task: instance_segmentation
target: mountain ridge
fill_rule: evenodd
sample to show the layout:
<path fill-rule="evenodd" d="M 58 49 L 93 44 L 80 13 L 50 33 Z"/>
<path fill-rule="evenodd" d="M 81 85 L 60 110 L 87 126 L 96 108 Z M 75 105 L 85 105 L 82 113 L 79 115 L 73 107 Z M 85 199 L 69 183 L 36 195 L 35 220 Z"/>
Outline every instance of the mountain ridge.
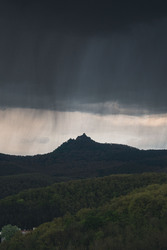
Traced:
<path fill-rule="evenodd" d="M 16 156 L 0 154 L 0 176 L 5 175 L 10 175 L 28 173 L 35 173 L 46 174 L 60 177 L 77 178 L 97 177 L 111 174 L 126 173 L 157 172 L 167 172 L 167 150 L 141 150 L 127 145 L 108 143 L 100 143 L 93 140 L 84 133 L 75 139 L 69 139 L 52 152 L 45 154 L 30 156 Z"/>
<path fill-rule="evenodd" d="M 111 146 L 116 148 L 117 147 L 128 148 L 130 149 L 141 150 L 134 147 L 123 144 L 109 143 L 103 143 L 97 142 L 91 139 L 91 137 L 88 137 L 84 132 L 83 134 L 79 136 L 75 139 L 71 139 L 71 138 L 65 142 L 61 144 L 58 148 L 51 152 L 51 153 L 56 151 L 57 150 L 66 146 L 71 146 L 72 144 L 75 145 L 80 146 L 78 145 L 83 146 L 91 146 L 89 145 L 94 146 L 100 146 L 104 145 Z"/>

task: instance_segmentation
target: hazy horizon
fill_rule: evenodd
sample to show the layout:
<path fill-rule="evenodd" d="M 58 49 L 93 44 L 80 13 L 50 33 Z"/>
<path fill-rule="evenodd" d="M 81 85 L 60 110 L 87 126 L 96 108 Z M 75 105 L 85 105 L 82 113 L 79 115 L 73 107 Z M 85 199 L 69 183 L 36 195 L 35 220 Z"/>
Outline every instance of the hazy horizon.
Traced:
<path fill-rule="evenodd" d="M 75 139 L 76 137 L 85 133 L 94 140 L 103 143 L 113 143 L 124 144 L 142 149 L 165 149 L 167 146 L 166 138 L 162 137 L 160 138 L 158 131 L 164 132 L 161 134 L 165 134 L 167 130 L 167 115 L 154 115 L 150 116 L 146 115 L 142 116 L 112 115 L 106 115 L 102 117 L 101 115 L 81 112 L 57 112 L 49 110 L 15 109 L 9 109 L 5 110 L 0 110 L 0 116 L 4 117 L 3 122 L 0 123 L 0 136 L 1 140 L 0 147 L 0 153 L 19 155 L 31 155 L 48 153 L 55 149 L 70 138 Z M 97 125 L 98 123 L 98 129 L 95 129 Z"/>

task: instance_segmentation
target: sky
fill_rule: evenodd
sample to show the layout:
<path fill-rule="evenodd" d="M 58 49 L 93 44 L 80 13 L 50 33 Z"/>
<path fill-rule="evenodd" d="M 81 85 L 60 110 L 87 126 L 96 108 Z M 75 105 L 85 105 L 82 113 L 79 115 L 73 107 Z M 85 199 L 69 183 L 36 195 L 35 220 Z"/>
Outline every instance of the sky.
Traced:
<path fill-rule="evenodd" d="M 93 139 L 99 142 L 117 143 L 126 144 L 143 149 L 167 148 L 167 72 L 166 68 L 167 62 L 167 3 L 163 1 L 133 1 L 129 0 L 97 1 L 89 0 L 82 1 L 68 0 L 54 1 L 33 0 L 26 1 L 16 0 L 0 2 L 0 152 L 9 154 L 26 155 L 43 154 L 51 151 L 70 138 L 75 138 L 84 132 Z"/>

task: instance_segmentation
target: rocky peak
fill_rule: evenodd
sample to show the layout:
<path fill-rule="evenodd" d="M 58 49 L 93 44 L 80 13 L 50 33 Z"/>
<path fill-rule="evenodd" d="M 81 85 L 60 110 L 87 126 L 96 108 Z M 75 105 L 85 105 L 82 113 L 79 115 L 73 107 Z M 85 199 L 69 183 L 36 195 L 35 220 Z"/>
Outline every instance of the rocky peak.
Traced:
<path fill-rule="evenodd" d="M 91 141 L 93 140 L 84 133 L 82 135 L 77 137 L 76 140 L 79 141 Z"/>

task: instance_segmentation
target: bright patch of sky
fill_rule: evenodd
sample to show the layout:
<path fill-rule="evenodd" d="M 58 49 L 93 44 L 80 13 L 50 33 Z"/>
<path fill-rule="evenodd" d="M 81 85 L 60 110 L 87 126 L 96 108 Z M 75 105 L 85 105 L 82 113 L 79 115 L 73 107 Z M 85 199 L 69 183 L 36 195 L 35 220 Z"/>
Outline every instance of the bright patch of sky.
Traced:
<path fill-rule="evenodd" d="M 70 138 L 75 138 L 79 135 L 85 133 L 97 142 L 106 143 L 116 143 L 125 144 L 143 149 L 148 149 L 167 148 L 167 114 L 133 116 L 124 114 L 117 114 L 103 115 L 80 112 L 61 112 L 46 110 L 28 109 L 15 108 L 11 109 L 6 109 L 0 110 L 0 152 L 3 153 L 19 155 L 30 155 L 41 154 L 53 151 L 55 149 L 65 141 L 66 141 Z"/>

